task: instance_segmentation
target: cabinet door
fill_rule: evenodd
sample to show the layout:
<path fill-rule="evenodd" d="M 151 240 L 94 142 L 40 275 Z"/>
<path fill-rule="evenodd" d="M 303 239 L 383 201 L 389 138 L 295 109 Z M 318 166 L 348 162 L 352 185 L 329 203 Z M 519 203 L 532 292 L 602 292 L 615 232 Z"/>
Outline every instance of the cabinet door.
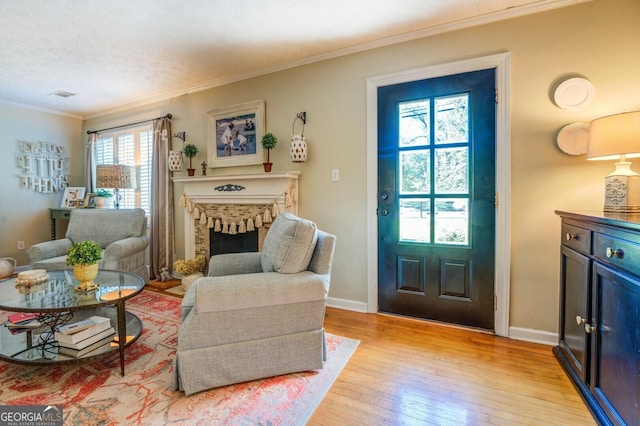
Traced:
<path fill-rule="evenodd" d="M 593 277 L 593 305 L 591 326 L 593 359 L 591 369 L 591 389 L 594 396 L 614 424 L 640 425 L 640 413 L 636 402 L 640 396 L 640 368 L 638 352 L 640 348 L 638 335 L 640 322 L 639 309 L 640 281 L 595 262 Z"/>
<path fill-rule="evenodd" d="M 588 304 L 589 298 L 590 259 L 582 254 L 563 246 L 561 250 L 561 279 L 559 343 L 566 355 L 571 367 L 585 383 L 589 382 L 587 377 L 588 367 L 589 336 L 585 331 L 584 323 L 588 321 L 590 309 Z"/>

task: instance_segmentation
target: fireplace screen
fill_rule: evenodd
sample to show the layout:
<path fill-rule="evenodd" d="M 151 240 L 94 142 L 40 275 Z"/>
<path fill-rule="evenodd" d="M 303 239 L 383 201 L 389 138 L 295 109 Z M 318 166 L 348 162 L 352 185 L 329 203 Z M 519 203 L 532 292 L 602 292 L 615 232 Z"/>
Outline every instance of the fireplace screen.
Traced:
<path fill-rule="evenodd" d="M 210 247 L 210 255 L 230 253 L 253 252 L 259 251 L 258 243 L 259 239 L 259 231 L 256 230 L 244 233 L 230 234 L 214 232 L 211 228 L 209 233 Z"/>

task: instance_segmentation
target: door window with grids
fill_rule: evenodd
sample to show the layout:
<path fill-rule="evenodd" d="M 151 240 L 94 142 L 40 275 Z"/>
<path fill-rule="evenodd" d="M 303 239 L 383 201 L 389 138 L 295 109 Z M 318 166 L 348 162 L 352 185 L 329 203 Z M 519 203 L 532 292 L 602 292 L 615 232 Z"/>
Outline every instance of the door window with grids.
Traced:
<path fill-rule="evenodd" d="M 469 245 L 469 177 L 469 130 L 468 93 L 399 103 L 399 119 L 398 165 L 399 181 L 400 240 L 404 242 Z"/>
<path fill-rule="evenodd" d="M 115 132 L 101 134 L 96 144 L 96 165 L 115 164 L 133 166 L 136 172 L 137 189 L 122 189 L 118 190 L 120 197 L 120 207 L 125 209 L 138 208 L 144 209 L 149 216 L 150 212 L 151 192 L 151 172 L 153 131 L 151 126 L 143 126 Z"/>

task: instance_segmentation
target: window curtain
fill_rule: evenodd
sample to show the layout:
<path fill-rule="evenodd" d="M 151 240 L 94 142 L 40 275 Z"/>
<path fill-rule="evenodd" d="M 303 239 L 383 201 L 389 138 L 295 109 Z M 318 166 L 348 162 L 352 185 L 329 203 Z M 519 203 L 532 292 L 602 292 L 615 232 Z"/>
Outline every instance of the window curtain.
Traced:
<path fill-rule="evenodd" d="M 171 121 L 167 118 L 153 120 L 153 140 L 151 182 L 151 217 L 150 240 L 150 279 L 163 281 L 169 278 L 173 262 L 174 233 L 173 226 L 173 184 L 168 167 L 168 159 L 170 146 L 171 128 Z"/>
<path fill-rule="evenodd" d="M 87 193 L 92 193 L 96 192 L 96 144 L 99 138 L 99 133 L 90 133 L 89 136 L 88 142 L 86 146 L 85 173 L 86 180 L 85 185 Z"/>

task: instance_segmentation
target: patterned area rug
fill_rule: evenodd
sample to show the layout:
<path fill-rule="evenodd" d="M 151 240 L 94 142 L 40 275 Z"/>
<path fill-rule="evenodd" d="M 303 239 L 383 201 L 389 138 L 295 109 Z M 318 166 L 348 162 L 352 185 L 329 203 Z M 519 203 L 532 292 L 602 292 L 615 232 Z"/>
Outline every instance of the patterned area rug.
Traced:
<path fill-rule="evenodd" d="M 170 387 L 179 324 L 181 299 L 144 290 L 140 295 L 127 302 L 127 309 L 137 314 L 144 323 L 144 331 L 140 338 L 126 350 L 126 376 L 121 378 L 118 357 L 85 363 L 47 367 L 23 366 L 0 361 L 0 404 L 21 405 L 35 404 L 44 405 L 62 404 L 65 425 L 281 425 L 300 425 L 305 423 L 353 354 L 359 341 L 327 334 L 328 359 L 322 370 L 293 374 L 222 387 L 185 397 L 181 392 L 173 391 Z"/>

